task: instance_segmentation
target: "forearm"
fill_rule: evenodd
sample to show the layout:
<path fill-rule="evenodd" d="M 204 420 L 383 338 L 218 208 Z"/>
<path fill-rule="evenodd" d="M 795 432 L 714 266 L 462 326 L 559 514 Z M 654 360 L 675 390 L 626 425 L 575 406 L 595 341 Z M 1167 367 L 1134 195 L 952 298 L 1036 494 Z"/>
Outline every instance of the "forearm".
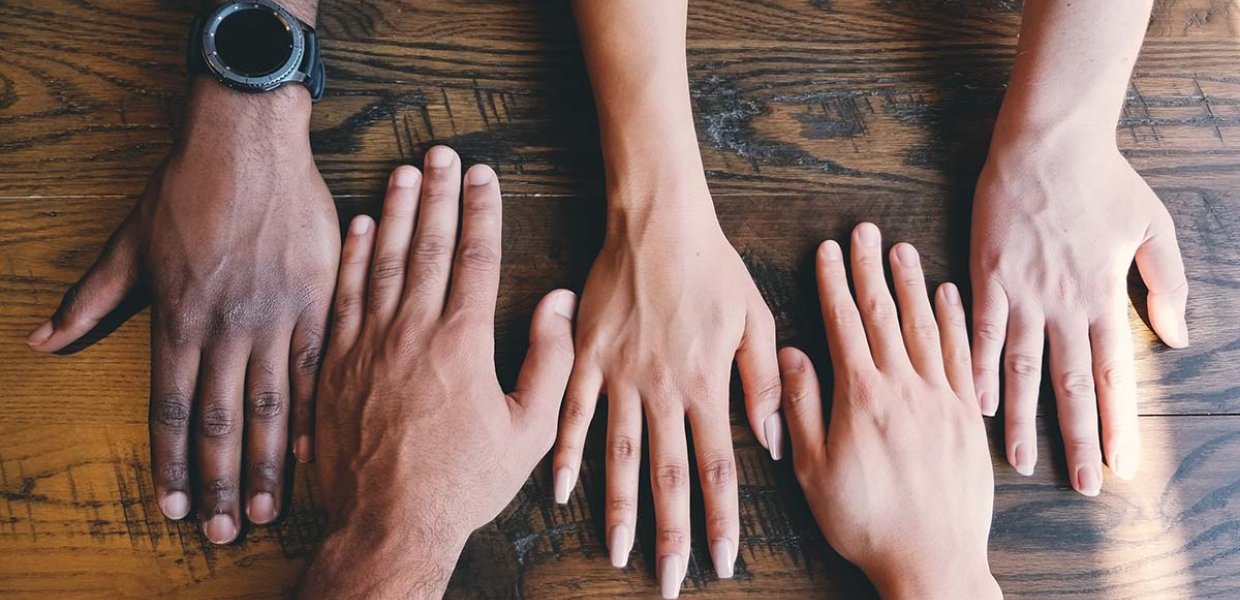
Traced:
<path fill-rule="evenodd" d="M 575 0 L 573 5 L 598 112 L 610 202 L 614 210 L 651 202 L 655 190 L 663 190 L 659 202 L 700 202 L 706 194 L 678 194 L 673 192 L 695 187 L 705 190 L 705 180 L 694 127 L 689 93 L 685 44 L 687 16 L 687 0 L 629 0 L 619 1 Z"/>
<path fill-rule="evenodd" d="M 327 536 L 307 569 L 299 586 L 298 597 L 303 599 L 386 598 L 415 599 L 435 599 L 443 597 L 466 537 L 410 523 L 389 523 L 354 520 Z"/>
<path fill-rule="evenodd" d="M 1119 118 L 1130 75 L 1141 46 L 1153 0 L 1100 0 L 1085 2 L 1066 0 L 1029 0 L 1025 6 L 1015 66 L 996 127 L 996 140 L 1027 137 L 1079 137 L 1083 135 L 1113 143 L 1115 126 Z"/>

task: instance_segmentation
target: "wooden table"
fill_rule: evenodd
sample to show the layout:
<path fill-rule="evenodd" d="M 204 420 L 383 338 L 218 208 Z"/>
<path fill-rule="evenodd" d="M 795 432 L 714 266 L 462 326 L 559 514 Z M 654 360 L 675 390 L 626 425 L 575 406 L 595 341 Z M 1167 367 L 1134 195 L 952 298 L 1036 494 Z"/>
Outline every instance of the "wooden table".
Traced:
<path fill-rule="evenodd" d="M 269 597 L 287 591 L 321 533 L 313 489 L 301 469 L 289 512 L 274 526 L 248 529 L 236 546 L 206 544 L 196 524 L 165 521 L 152 498 L 147 441 L 148 316 L 141 312 L 109 337 L 70 358 L 36 356 L 21 342 L 95 256 L 171 145 L 184 94 L 183 43 L 195 1 L 0 0 L 0 578 L 0 597 Z M 970 196 L 1013 58 L 1020 11 L 1017 0 L 696 0 L 691 4 L 689 61 L 699 137 L 720 217 L 778 318 L 781 342 L 805 344 L 821 362 L 824 346 L 812 283 L 812 249 L 820 239 L 843 236 L 858 219 L 872 219 L 892 238 L 918 244 L 931 279 L 965 282 Z M 991 556 L 994 573 L 1010 597 L 1129 598 L 1240 597 L 1240 41 L 1240 3 L 1235 0 L 1158 1 L 1117 132 L 1122 149 L 1172 210 L 1189 274 L 1191 349 L 1169 352 L 1144 326 L 1140 284 L 1133 285 L 1144 461 L 1135 482 L 1107 479 L 1102 496 L 1088 500 L 1068 488 L 1052 403 L 1043 402 L 1041 463 L 1030 479 L 1015 474 L 1001 459 L 1001 423 L 991 420 L 997 490 Z M 567 2 L 409 0 L 398 2 L 324 0 L 320 22 L 330 79 L 328 97 L 314 109 L 313 144 L 322 172 L 339 202 L 342 220 L 361 210 L 374 213 L 387 171 L 440 141 L 456 147 L 468 161 L 495 165 L 506 189 L 504 282 L 497 325 L 501 380 L 511 384 L 535 299 L 554 286 L 580 287 L 601 240 L 603 198 L 596 121 Z M 449 596 L 490 598 L 655 597 L 651 506 L 645 489 L 635 560 L 623 572 L 609 567 L 603 542 L 602 411 L 593 431 L 582 481 L 567 508 L 553 505 L 545 463 L 496 523 L 476 533 L 462 558 Z M 696 537 L 684 594 L 705 597 L 863 597 L 873 594 L 861 574 L 829 550 L 813 524 L 787 462 L 773 465 L 754 442 L 735 392 L 732 419 L 741 479 L 742 541 L 735 581 L 716 580 L 703 539 Z"/>

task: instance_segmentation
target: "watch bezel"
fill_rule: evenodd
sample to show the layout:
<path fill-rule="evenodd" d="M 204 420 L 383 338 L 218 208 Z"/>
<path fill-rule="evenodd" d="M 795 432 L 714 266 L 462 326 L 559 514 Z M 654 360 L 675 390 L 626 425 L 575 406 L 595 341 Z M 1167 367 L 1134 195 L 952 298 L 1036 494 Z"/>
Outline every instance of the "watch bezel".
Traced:
<path fill-rule="evenodd" d="M 273 90 L 286 83 L 293 82 L 300 82 L 306 78 L 298 69 L 304 58 L 306 42 L 305 33 L 296 18 L 278 5 L 260 0 L 248 0 L 225 4 L 211 13 L 203 27 L 201 47 L 205 63 L 219 78 L 231 87 L 247 91 L 262 92 Z M 292 41 L 290 56 L 283 64 L 268 74 L 253 77 L 240 74 L 226 65 L 218 54 L 215 36 L 221 23 L 231 15 L 244 10 L 262 10 L 279 20 L 288 32 Z"/>

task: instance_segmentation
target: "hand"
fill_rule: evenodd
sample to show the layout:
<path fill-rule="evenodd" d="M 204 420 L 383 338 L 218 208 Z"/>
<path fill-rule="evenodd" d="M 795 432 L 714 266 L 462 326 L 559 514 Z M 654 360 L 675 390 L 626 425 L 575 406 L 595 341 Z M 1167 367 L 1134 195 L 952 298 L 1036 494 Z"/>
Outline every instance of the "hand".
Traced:
<path fill-rule="evenodd" d="M 1072 486 L 1084 495 L 1097 495 L 1102 484 L 1099 420 L 1108 464 L 1115 475 L 1127 479 L 1136 473 L 1140 457 L 1132 344 L 1128 324 L 1126 278 L 1134 258 L 1149 289 L 1148 306 L 1153 328 L 1168 345 L 1181 348 L 1189 344 L 1185 320 L 1187 285 L 1171 217 L 1153 192 L 1117 150 L 1112 140 L 1096 143 L 1080 140 L 1060 146 L 1018 144 L 999 138 L 979 182 L 973 216 L 971 266 L 974 294 L 974 373 L 982 412 L 993 416 L 998 404 L 1000 355 L 1003 351 L 1007 459 L 1020 474 L 1031 475 L 1037 458 L 1035 423 L 1043 360 L 1044 337 L 1049 340 L 1050 369 Z"/>
<path fill-rule="evenodd" d="M 868 574 L 883 598 L 982 598 L 1002 596 L 988 568 L 987 543 L 993 500 L 993 481 L 985 431 L 973 399 L 967 332 L 959 292 L 951 283 L 939 287 L 932 313 L 918 254 L 910 244 L 897 244 L 891 251 L 892 274 L 899 304 L 899 319 L 884 276 L 880 234 L 874 224 L 862 223 L 853 231 L 851 260 L 857 303 L 851 296 L 839 244 L 824 241 L 817 254 L 818 284 L 834 375 L 834 391 L 829 430 L 825 432 L 820 386 L 811 363 L 801 351 L 787 347 L 779 355 L 784 384 L 783 411 L 789 425 L 795 471 L 818 523 L 833 548 Z"/>
<path fill-rule="evenodd" d="M 190 473 L 197 473 L 197 505 L 208 540 L 228 544 L 238 536 L 243 494 L 251 523 L 271 523 L 280 511 L 291 414 L 298 458 L 309 461 L 313 391 L 339 250 L 339 228 L 332 198 L 314 164 L 308 140 L 310 101 L 304 89 L 287 88 L 259 96 L 241 94 L 200 78 L 195 83 L 183 140 L 153 177 L 143 197 L 111 239 L 94 265 L 66 294 L 54 316 L 29 337 L 34 350 L 54 353 L 89 331 L 136 288 L 149 293 L 152 310 L 150 420 L 153 480 L 161 509 L 168 518 L 181 519 L 190 512 Z"/>
<path fill-rule="evenodd" d="M 354 219 L 343 249 L 331 336 L 318 389 L 317 488 L 326 491 L 329 532 L 302 585 L 303 597 L 438 597 L 446 586 L 455 562 L 470 532 L 492 520 L 513 498 L 554 441 L 556 418 L 573 361 L 572 318 L 576 298 L 564 289 L 547 295 L 536 309 L 531 326 L 529 353 L 513 393 L 505 396 L 495 376 L 493 332 L 501 247 L 501 198 L 494 172 L 486 166 L 473 166 L 466 175 L 461 209 L 461 162 L 447 147 L 434 147 L 427 153 L 425 178 L 413 167 L 399 167 L 392 175 L 377 235 L 368 216 Z"/>
<path fill-rule="evenodd" d="M 606 523 L 612 564 L 626 565 L 635 532 L 643 412 L 650 429 L 651 478 L 657 521 L 656 549 L 663 597 L 676 597 L 689 559 L 690 531 L 689 466 L 684 417 L 692 428 L 707 515 L 707 535 L 718 575 L 730 578 L 737 550 L 739 527 L 736 470 L 729 425 L 729 382 L 734 355 L 739 364 L 750 418 L 759 441 L 779 458 L 782 431 L 778 415 L 779 379 L 773 318 L 741 260 L 718 227 L 704 181 L 690 192 L 699 196 L 679 206 L 693 206 L 652 218 L 636 218 L 618 211 L 610 217 L 608 236 L 585 285 L 577 335 L 578 359 L 569 386 L 554 462 L 556 500 L 566 503 L 580 466 L 584 440 L 600 390 L 608 396 Z"/>

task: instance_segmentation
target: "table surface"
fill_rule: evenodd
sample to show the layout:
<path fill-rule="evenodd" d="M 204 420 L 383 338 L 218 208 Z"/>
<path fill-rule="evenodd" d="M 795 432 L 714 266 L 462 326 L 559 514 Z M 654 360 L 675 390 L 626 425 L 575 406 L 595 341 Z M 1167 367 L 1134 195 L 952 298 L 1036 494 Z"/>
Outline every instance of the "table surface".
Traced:
<path fill-rule="evenodd" d="M 92 260 L 172 143 L 184 101 L 183 42 L 196 1 L 0 0 L 0 595 L 7 597 L 268 597 L 287 592 L 321 533 L 313 488 L 300 470 L 288 513 L 274 526 L 250 528 L 233 547 L 206 544 L 195 523 L 163 520 L 152 497 L 147 441 L 148 315 L 140 312 L 108 337 L 70 357 L 38 357 L 21 343 Z M 824 350 L 811 266 L 814 245 L 866 218 L 921 249 L 930 279 L 965 282 L 970 198 L 1013 57 L 1020 17 L 1018 0 L 699 0 L 690 7 L 689 65 L 699 139 L 722 225 L 748 265 L 777 318 L 781 343 L 802 343 L 821 362 Z M 1039 467 L 1029 479 L 1015 474 L 1001 459 L 1001 423 L 989 420 L 996 473 L 996 502 L 990 554 L 994 573 L 1010 597 L 1121 598 L 1240 597 L 1240 87 L 1240 3 L 1235 0 L 1159 0 L 1116 133 L 1122 150 L 1168 205 L 1175 219 L 1191 286 L 1188 315 L 1193 347 L 1171 352 L 1144 325 L 1143 289 L 1134 278 L 1131 323 L 1137 346 L 1143 462 L 1135 482 L 1107 479 L 1101 497 L 1086 499 L 1069 489 L 1049 391 L 1043 394 Z M 580 287 L 602 237 L 604 199 L 596 120 L 567 2 L 409 0 L 394 2 L 327 0 L 319 21 L 331 83 L 313 118 L 312 146 L 344 219 L 360 211 L 375 213 L 388 169 L 419 158 L 432 143 L 450 143 L 469 161 L 494 164 L 506 190 L 503 285 L 496 330 L 501 381 L 512 382 L 534 302 L 552 286 Z M 496 522 L 475 534 L 462 558 L 448 596 L 474 598 L 655 597 L 650 490 L 645 489 L 632 566 L 613 570 L 603 545 L 602 415 L 593 428 L 580 484 L 566 507 L 554 506 L 545 462 Z M 702 537 L 695 537 L 684 594 L 703 597 L 866 597 L 874 594 L 862 575 L 830 550 L 816 529 L 787 462 L 772 464 L 752 438 L 734 390 L 731 415 L 739 468 L 743 537 L 734 581 L 717 581 Z"/>

